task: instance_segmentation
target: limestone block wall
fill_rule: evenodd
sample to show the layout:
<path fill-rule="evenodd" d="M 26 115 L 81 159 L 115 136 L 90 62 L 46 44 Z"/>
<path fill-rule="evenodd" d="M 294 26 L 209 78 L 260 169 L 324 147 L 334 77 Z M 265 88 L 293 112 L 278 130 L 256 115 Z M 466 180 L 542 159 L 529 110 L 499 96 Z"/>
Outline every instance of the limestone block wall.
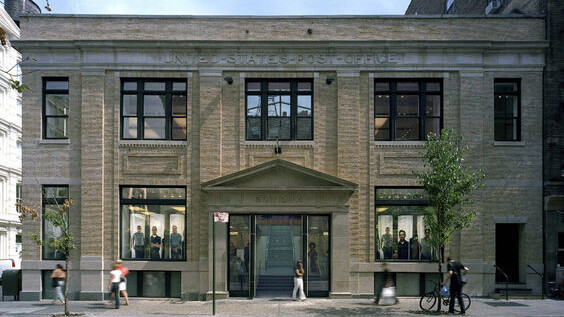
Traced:
<path fill-rule="evenodd" d="M 32 89 L 24 93 L 24 201 L 41 205 L 41 185 L 68 184 L 77 203 L 71 212 L 71 230 L 76 233 L 78 248 L 72 255 L 71 269 L 77 278 L 71 286 L 74 298 L 99 299 L 104 295 L 104 284 L 111 263 L 120 258 L 120 185 L 187 186 L 187 262 L 130 261 L 129 270 L 182 271 L 182 298 L 204 299 L 211 289 L 210 204 L 200 184 L 279 158 L 358 184 L 345 209 L 332 214 L 333 241 L 343 256 L 333 259 L 332 296 L 360 296 L 373 293 L 375 272 L 381 272 L 384 266 L 375 260 L 375 187 L 418 186 L 410 171 L 421 168 L 422 141 L 374 141 L 374 80 L 378 78 L 416 79 L 439 78 L 443 83 L 443 127 L 455 128 L 465 136 L 464 142 L 472 148 L 466 163 L 487 172 L 486 187 L 474 194 L 478 214 L 473 228 L 461 231 L 446 251 L 472 266 L 474 283 L 471 294 L 484 295 L 494 290 L 495 223 L 522 223 L 523 252 L 519 264 L 542 264 L 541 212 L 542 208 L 542 78 L 544 34 L 543 19 L 475 18 L 446 19 L 434 18 L 255 18 L 132 17 L 24 16 L 21 49 L 37 57 L 37 62 L 24 64 L 26 82 Z M 245 141 L 245 80 L 252 78 L 313 78 L 314 141 L 281 141 L 282 154 L 274 154 L 275 141 Z M 184 78 L 188 85 L 188 136 L 186 141 L 120 141 L 120 83 L 122 78 Z M 493 142 L 493 83 L 495 78 L 517 78 L 521 79 L 522 142 Z M 69 139 L 53 141 L 41 138 L 42 77 L 69 77 Z M 41 260 L 40 248 L 24 237 L 24 298 L 39 299 L 42 287 L 40 280 L 41 270 L 50 270 L 57 262 Z M 392 268 L 407 285 L 420 273 L 433 273 L 435 264 L 397 263 Z M 217 249 L 219 277 L 216 287 L 226 297 L 226 245 Z M 24 223 L 24 232 L 41 232 L 41 221 Z M 524 270 L 522 281 L 537 288 L 528 271 Z M 218 234 L 227 235 L 226 228 L 220 228 Z M 228 75 L 234 80 L 230 85 L 224 78 Z M 304 31 L 313 28 L 311 36 Z M 335 80 L 328 85 L 327 77 Z"/>

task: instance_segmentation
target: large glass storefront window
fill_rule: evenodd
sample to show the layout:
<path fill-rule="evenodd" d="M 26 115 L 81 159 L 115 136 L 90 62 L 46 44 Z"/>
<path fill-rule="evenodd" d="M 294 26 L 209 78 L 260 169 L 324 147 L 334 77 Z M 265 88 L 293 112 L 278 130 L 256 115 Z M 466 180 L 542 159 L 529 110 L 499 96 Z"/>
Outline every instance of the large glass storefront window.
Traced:
<path fill-rule="evenodd" d="M 424 216 L 429 207 L 426 195 L 423 189 L 419 188 L 376 188 L 376 235 L 376 260 L 401 261 L 433 261 L 437 259 L 437 254 L 430 244 L 430 230 L 425 226 Z"/>
<path fill-rule="evenodd" d="M 59 185 L 49 186 L 47 185 L 42 188 L 43 215 L 49 212 L 57 213 L 59 210 L 69 198 L 69 186 Z M 61 237 L 62 232 L 60 227 L 54 225 L 51 221 L 47 220 L 43 216 L 43 241 L 47 241 L 43 248 L 43 260 L 49 260 L 64 259 L 65 255 L 54 247 L 54 243 Z M 67 223 L 69 220 L 69 214 L 67 211 L 66 216 Z"/>
<path fill-rule="evenodd" d="M 186 254 L 185 230 L 186 226 L 186 187 L 121 187 L 121 258 L 131 260 L 185 260 Z"/>

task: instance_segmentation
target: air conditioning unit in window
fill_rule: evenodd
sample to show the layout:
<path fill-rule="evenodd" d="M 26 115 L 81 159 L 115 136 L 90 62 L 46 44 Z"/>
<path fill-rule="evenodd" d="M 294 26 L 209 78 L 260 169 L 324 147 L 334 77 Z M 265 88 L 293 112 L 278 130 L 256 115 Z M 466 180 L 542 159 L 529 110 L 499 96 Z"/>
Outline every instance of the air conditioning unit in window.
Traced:
<path fill-rule="evenodd" d="M 503 4 L 503 0 L 494 0 L 490 1 L 485 10 L 485 14 L 492 14 L 496 12 Z"/>

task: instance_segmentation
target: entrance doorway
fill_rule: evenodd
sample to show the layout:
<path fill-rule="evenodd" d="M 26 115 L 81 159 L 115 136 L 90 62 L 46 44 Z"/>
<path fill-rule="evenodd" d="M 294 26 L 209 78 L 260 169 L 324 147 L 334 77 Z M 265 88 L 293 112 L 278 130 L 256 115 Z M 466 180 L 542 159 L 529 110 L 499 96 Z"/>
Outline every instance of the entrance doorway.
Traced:
<path fill-rule="evenodd" d="M 329 255 L 330 245 L 329 215 L 258 215 L 231 215 L 229 227 L 229 272 L 228 276 L 230 297 L 290 297 L 293 289 L 293 270 L 298 260 L 303 260 L 306 270 L 304 281 L 304 290 L 307 296 L 329 296 L 330 259 Z"/>
<path fill-rule="evenodd" d="M 507 276 L 507 281 L 511 283 L 518 283 L 519 281 L 519 224 L 496 224 L 496 264 Z M 496 282 L 506 282 L 506 278 L 498 269 L 496 272 Z"/>

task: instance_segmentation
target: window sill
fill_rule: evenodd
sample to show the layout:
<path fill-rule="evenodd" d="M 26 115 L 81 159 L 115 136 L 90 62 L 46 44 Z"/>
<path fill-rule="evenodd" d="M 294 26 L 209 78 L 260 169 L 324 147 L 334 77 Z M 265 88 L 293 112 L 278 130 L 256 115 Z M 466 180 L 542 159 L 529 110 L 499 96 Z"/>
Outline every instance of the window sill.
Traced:
<path fill-rule="evenodd" d="M 187 145 L 187 141 L 180 141 L 160 140 L 119 140 L 119 147 L 184 147 Z"/>
<path fill-rule="evenodd" d="M 69 145 L 70 143 L 70 139 L 41 139 L 37 142 L 40 144 L 49 145 Z"/>
<path fill-rule="evenodd" d="M 417 148 L 421 148 L 425 145 L 425 141 L 372 141 L 372 144 L 376 146 L 377 147 L 384 147 L 382 148 L 389 147 L 398 147 Z"/>
<path fill-rule="evenodd" d="M 493 146 L 506 147 L 522 147 L 526 146 L 525 142 L 523 141 L 493 141 Z"/>
<path fill-rule="evenodd" d="M 272 147 L 277 145 L 281 146 L 302 147 L 312 147 L 314 146 L 314 142 L 313 140 L 303 141 L 272 141 L 268 140 L 270 141 L 245 141 L 245 146 L 254 147 Z"/>

